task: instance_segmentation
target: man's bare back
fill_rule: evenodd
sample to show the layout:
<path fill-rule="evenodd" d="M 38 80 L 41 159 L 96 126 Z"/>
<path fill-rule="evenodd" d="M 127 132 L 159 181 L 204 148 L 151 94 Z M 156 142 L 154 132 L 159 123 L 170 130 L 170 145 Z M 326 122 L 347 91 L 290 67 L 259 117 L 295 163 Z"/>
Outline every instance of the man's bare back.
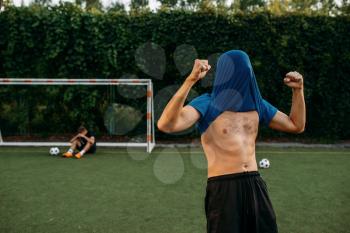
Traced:
<path fill-rule="evenodd" d="M 216 176 L 225 174 L 236 173 L 247 171 L 257 171 L 257 166 L 255 156 L 255 142 L 258 131 L 259 119 L 257 111 L 245 112 L 235 112 L 225 111 L 211 123 L 206 132 L 202 134 L 201 141 L 208 163 L 208 177 Z"/>

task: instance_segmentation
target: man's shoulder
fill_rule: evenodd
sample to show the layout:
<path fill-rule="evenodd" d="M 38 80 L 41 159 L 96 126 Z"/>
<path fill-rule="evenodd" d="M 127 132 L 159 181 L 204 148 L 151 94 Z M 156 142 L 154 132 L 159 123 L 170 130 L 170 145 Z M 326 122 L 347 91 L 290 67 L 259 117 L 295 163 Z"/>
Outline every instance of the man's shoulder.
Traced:
<path fill-rule="evenodd" d="M 200 113 L 202 117 L 204 116 L 209 106 L 210 101 L 211 99 L 211 95 L 209 93 L 205 93 L 191 100 L 188 104 L 188 105 L 193 107 L 194 108 Z"/>

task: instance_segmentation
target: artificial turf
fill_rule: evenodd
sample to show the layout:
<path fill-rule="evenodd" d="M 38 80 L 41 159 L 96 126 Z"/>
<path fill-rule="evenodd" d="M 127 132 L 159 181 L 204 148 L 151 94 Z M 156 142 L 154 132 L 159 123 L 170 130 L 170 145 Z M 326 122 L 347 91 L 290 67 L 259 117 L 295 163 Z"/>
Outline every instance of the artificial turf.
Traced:
<path fill-rule="evenodd" d="M 119 149 L 99 149 L 96 155 L 87 155 L 82 159 L 67 159 L 48 155 L 48 148 L 16 148 L 2 147 L 0 151 L 0 232 L 8 233 L 15 232 L 22 233 L 29 232 L 62 233 L 91 232 L 106 233 L 110 232 L 133 233 L 205 233 L 204 198 L 206 179 L 205 161 L 201 149 L 165 149 L 157 148 L 150 156 L 142 151 Z M 276 213 L 280 233 L 341 233 L 350 232 L 350 187 L 349 182 L 350 150 L 342 149 L 301 149 L 291 148 L 285 149 L 257 148 L 257 159 L 268 158 L 271 163 L 271 168 L 260 171 L 267 184 Z"/>

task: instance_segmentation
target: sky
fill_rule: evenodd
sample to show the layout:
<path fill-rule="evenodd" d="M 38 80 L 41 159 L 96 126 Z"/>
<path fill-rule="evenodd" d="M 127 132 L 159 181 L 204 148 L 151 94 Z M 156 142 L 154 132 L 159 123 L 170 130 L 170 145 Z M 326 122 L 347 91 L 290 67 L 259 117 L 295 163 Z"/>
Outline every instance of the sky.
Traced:
<path fill-rule="evenodd" d="M 124 3 L 124 4 L 126 7 L 126 9 L 129 9 L 129 5 L 131 0 L 101 0 L 103 5 L 105 7 L 110 5 L 111 3 L 118 2 Z M 149 0 L 149 5 L 152 10 L 153 10 L 159 7 L 160 5 L 160 3 L 156 0 Z M 16 6 L 20 6 L 22 1 L 22 0 L 13 0 L 13 1 Z M 23 1 L 25 5 L 27 5 L 34 0 L 23 0 Z M 60 1 L 58 0 L 52 0 L 52 3 L 56 4 Z M 336 0 L 335 2 L 339 5 L 341 1 L 342 0 Z M 228 0 L 227 2 L 228 6 L 232 1 L 233 0 Z M 74 0 L 63 0 L 69 2 L 74 2 Z"/>
<path fill-rule="evenodd" d="M 129 5 L 131 0 L 101 0 L 104 6 L 106 6 L 110 5 L 110 4 L 118 1 L 124 3 L 124 5 L 128 8 Z M 157 0 L 149 0 L 149 3 L 150 7 L 152 10 L 157 8 L 160 5 L 158 1 L 157 3 Z M 21 5 L 22 0 L 13 0 L 14 5 L 19 6 Z M 26 5 L 30 3 L 33 0 L 24 0 L 24 4 Z M 55 4 L 59 2 L 59 0 L 52 0 L 52 4 L 53 2 Z M 75 2 L 72 0 L 67 0 L 67 2 Z"/>
<path fill-rule="evenodd" d="M 101 0 L 104 7 L 108 6 L 112 3 L 116 2 L 120 2 L 124 4 L 128 10 L 129 6 L 131 0 Z M 156 0 L 149 0 L 149 5 L 152 10 L 153 10 L 159 7 L 160 5 L 160 3 Z M 22 0 L 13 0 L 13 1 L 16 6 L 20 6 L 22 1 Z M 23 1 L 25 5 L 28 5 L 32 0 L 23 0 Z M 60 1 L 58 0 L 52 0 L 52 3 L 56 4 Z M 63 0 L 69 2 L 74 2 L 74 0 Z M 232 3 L 232 0 L 228 0 L 227 2 L 229 5 L 231 1 Z"/>

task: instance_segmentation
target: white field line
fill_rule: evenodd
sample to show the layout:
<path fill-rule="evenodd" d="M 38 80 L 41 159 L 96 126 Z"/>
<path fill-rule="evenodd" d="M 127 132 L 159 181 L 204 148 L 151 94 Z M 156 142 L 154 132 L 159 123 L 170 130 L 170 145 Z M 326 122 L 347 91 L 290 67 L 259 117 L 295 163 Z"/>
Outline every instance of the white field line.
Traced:
<path fill-rule="evenodd" d="M 297 154 L 306 154 L 310 153 L 315 154 L 346 154 L 350 155 L 350 152 L 324 152 L 320 151 L 300 152 L 284 152 L 268 151 L 264 151 L 262 152 L 256 152 L 256 154 Z M 173 151 L 175 152 L 169 151 L 162 152 L 160 151 L 155 152 L 158 154 L 164 153 L 163 154 L 204 154 L 204 152 L 179 152 Z M 117 152 L 107 151 L 103 151 L 104 154 L 143 154 L 147 152 Z"/>
<path fill-rule="evenodd" d="M 341 154 L 350 155 L 350 151 L 260 151 L 255 153 L 258 155 L 261 154 Z M 187 152 L 177 151 L 155 151 L 152 153 L 163 154 L 204 154 L 204 152 L 196 151 L 192 152 L 186 151 Z M 129 151 L 131 152 L 125 151 L 102 151 L 103 154 L 144 154 L 148 152 L 143 152 Z M 3 151 L 3 153 L 13 153 L 26 152 L 25 150 L 12 150 L 14 149 L 7 151 Z M 34 151 L 36 153 L 41 153 L 39 154 L 45 153 L 49 154 L 49 152 L 43 151 Z M 28 152 L 32 152 L 33 151 L 28 151 Z M 98 156 L 98 152 L 96 152 L 97 154 Z"/>

